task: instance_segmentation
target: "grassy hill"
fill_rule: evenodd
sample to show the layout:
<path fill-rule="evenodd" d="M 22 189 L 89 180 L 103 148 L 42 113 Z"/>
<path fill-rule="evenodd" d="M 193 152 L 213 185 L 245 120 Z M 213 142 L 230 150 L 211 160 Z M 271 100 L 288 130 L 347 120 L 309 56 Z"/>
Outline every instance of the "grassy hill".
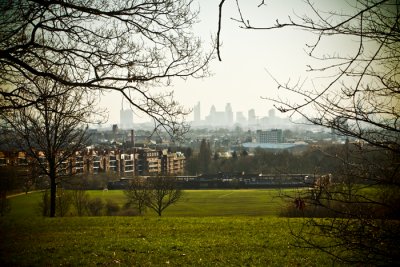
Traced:
<path fill-rule="evenodd" d="M 19 196 L 12 199 L 12 213 L 0 219 L 0 266 L 106 266 L 287 266 L 321 266 L 332 265 L 332 260 L 320 252 L 296 247 L 296 243 L 290 234 L 290 229 L 298 229 L 301 224 L 301 219 L 278 218 L 276 214 L 282 202 L 275 197 L 279 194 L 276 190 L 213 190 L 209 191 L 185 191 L 185 199 L 165 212 L 165 216 L 159 218 L 149 211 L 145 216 L 127 217 L 116 216 L 86 217 L 42 218 L 35 210 L 40 197 L 39 193 Z M 96 191 L 90 193 L 92 197 L 110 198 L 119 203 L 125 202 L 122 191 Z"/>

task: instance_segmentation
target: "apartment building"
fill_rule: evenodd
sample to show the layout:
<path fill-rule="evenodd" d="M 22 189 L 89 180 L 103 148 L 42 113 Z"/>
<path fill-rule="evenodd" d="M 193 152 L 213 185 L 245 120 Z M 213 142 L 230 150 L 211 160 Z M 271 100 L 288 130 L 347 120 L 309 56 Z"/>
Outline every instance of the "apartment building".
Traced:
<path fill-rule="evenodd" d="M 134 154 L 121 154 L 120 157 L 120 171 L 121 175 L 128 176 L 134 176 L 135 172 L 135 161 Z"/>
<path fill-rule="evenodd" d="M 161 172 L 162 174 L 171 175 L 178 175 L 183 174 L 185 166 L 185 156 L 180 152 L 172 153 L 168 153 L 166 149 L 162 151 L 161 162 Z"/>
<path fill-rule="evenodd" d="M 161 173 L 161 161 L 160 156 L 161 152 L 160 151 L 147 148 L 142 148 L 140 149 L 136 149 L 137 159 L 136 157 L 137 163 L 136 173 L 139 175 L 155 175 Z"/>
<path fill-rule="evenodd" d="M 85 174 L 96 174 L 104 172 L 111 172 L 119 174 L 120 176 L 127 177 L 136 175 L 179 174 L 183 174 L 185 165 L 185 157 L 182 152 L 170 153 L 166 150 L 158 150 L 147 148 L 135 148 L 129 153 L 123 153 L 119 151 L 114 151 L 100 152 L 95 150 L 78 152 L 73 156 L 65 160 L 60 164 L 59 173 L 62 175 Z M 0 152 L 0 166 L 18 166 L 27 172 L 29 168 L 29 164 L 32 160 L 23 152 L 19 152 L 17 156 L 11 157 L 6 153 Z M 44 155 L 41 151 L 40 161 L 44 163 L 46 162 Z"/>

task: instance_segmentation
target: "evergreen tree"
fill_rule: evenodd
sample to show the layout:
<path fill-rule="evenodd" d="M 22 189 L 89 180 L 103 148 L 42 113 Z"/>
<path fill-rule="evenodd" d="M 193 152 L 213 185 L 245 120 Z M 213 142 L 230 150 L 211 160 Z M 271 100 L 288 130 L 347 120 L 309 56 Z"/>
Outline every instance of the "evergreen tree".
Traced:
<path fill-rule="evenodd" d="M 201 172 L 206 173 L 208 172 L 210 163 L 211 161 L 211 151 L 210 147 L 209 142 L 204 139 L 202 139 L 200 146 L 200 150 L 198 158 L 199 160 L 199 168 Z"/>

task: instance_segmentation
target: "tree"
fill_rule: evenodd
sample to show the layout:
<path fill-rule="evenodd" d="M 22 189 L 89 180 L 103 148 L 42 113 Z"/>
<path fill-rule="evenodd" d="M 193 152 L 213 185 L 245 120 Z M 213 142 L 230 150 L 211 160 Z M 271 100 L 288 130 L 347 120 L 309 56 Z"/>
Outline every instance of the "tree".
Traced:
<path fill-rule="evenodd" d="M 193 151 L 191 147 L 186 147 L 184 150 L 184 154 L 186 159 L 188 159 L 192 157 Z"/>
<path fill-rule="evenodd" d="M 243 157 L 247 157 L 249 154 L 247 150 L 246 149 L 242 149 L 241 153 L 240 151 L 240 156 Z"/>
<path fill-rule="evenodd" d="M 40 168 L 41 172 L 50 178 L 50 217 L 56 216 L 56 194 L 57 184 L 65 177 L 70 175 L 69 165 L 68 162 L 74 156 L 76 152 L 80 151 L 85 147 L 88 137 L 85 124 L 93 119 L 95 101 L 93 97 L 82 90 L 63 86 L 53 81 L 41 78 L 35 78 L 29 88 L 29 92 L 35 92 L 42 100 L 38 101 L 33 105 L 26 107 L 12 110 L 6 114 L 0 112 L 0 117 L 6 124 L 9 129 L 14 135 L 17 143 L 22 151 L 26 151 L 28 156 L 32 158 Z M 55 97 L 47 98 L 48 95 L 58 95 Z M 40 157 L 40 152 L 44 154 L 44 159 Z"/>
<path fill-rule="evenodd" d="M 127 206 L 131 206 L 132 205 L 136 207 L 134 208 L 137 208 L 139 214 L 142 215 L 145 211 L 149 195 L 149 191 L 148 184 L 146 178 L 139 177 L 135 177 L 134 179 L 129 182 L 129 186 L 128 187 L 124 192 L 124 193 L 128 200 L 127 202 Z"/>
<path fill-rule="evenodd" d="M 218 151 L 214 152 L 213 159 L 215 161 L 217 161 L 220 157 L 218 152 L 216 152 Z"/>
<path fill-rule="evenodd" d="M 17 175 L 15 169 L 11 167 L 6 166 L 2 166 L 1 168 L 0 166 L 0 217 L 1 217 L 8 213 L 11 209 L 10 201 L 7 197 L 7 193 L 12 189 L 12 185 Z"/>
<path fill-rule="evenodd" d="M 182 190 L 178 188 L 176 179 L 174 177 L 160 176 L 153 177 L 146 177 L 148 178 L 136 177 L 130 181 L 128 188 L 124 192 L 128 200 L 127 205 L 135 205 L 138 210 L 139 214 L 143 214 L 146 208 L 147 207 L 153 210 L 161 217 L 162 213 L 166 208 L 180 200 L 182 196 Z"/>
<path fill-rule="evenodd" d="M 237 160 L 238 156 L 237 152 L 235 151 L 233 151 L 232 154 L 232 158 L 233 160 Z"/>
<path fill-rule="evenodd" d="M 254 26 L 241 8 L 240 1 L 236 1 L 239 16 L 236 20 L 244 29 L 269 31 L 287 28 L 304 30 L 315 34 L 315 41 L 307 45 L 306 49 L 312 63 L 306 67 L 311 77 L 315 74 L 326 79 L 308 79 L 297 82 L 281 82 L 273 77 L 278 87 L 294 96 L 296 100 L 269 98 L 280 111 L 300 115 L 312 124 L 331 128 L 334 133 L 347 139 L 342 152 L 331 156 L 341 162 L 341 166 L 333 175 L 331 183 L 316 184 L 318 195 L 304 194 L 300 200 L 305 202 L 305 209 L 327 209 L 332 218 L 323 220 L 310 218 L 301 232 L 295 232 L 295 236 L 310 246 L 326 252 L 341 260 L 353 263 L 395 265 L 400 264 L 399 250 L 400 226 L 400 208 L 398 204 L 400 189 L 399 175 L 400 149 L 400 107 L 400 87 L 398 62 L 400 58 L 399 42 L 400 38 L 400 3 L 394 0 L 360 0 L 349 3 L 344 0 L 340 9 L 328 10 L 307 0 L 304 10 L 309 10 L 310 14 L 302 15 L 297 11 L 283 22 L 277 19 L 273 25 Z M 327 53 L 332 47 L 324 44 L 335 43 L 339 38 L 345 46 Z M 259 7 L 268 10 L 269 6 L 262 0 Z M 225 0 L 220 1 L 220 18 L 223 5 Z"/>
<path fill-rule="evenodd" d="M 211 160 L 211 151 L 210 147 L 209 142 L 204 139 L 202 139 L 200 146 L 200 151 L 198 155 L 198 162 L 200 171 L 204 172 L 202 173 L 207 173 L 209 169 L 209 167 Z"/>
<path fill-rule="evenodd" d="M 41 173 L 41 170 L 36 161 L 33 161 L 28 163 L 28 172 L 30 172 L 23 176 L 23 181 L 22 188 L 26 195 L 37 183 L 37 179 L 38 181 Z"/>
<path fill-rule="evenodd" d="M 47 95 L 38 95 L 26 86 L 39 76 L 67 87 L 77 87 L 87 90 L 102 92 L 117 91 L 136 109 L 152 117 L 157 127 L 163 126 L 170 134 L 177 135 L 186 129 L 183 116 L 188 112 L 174 100 L 171 92 L 158 93 L 153 91 L 155 87 L 169 86 L 174 78 L 203 77 L 208 75 L 207 65 L 213 54 L 213 49 L 207 54 L 203 53 L 200 40 L 196 38 L 191 30 L 197 19 L 198 11 L 193 10 L 192 0 L 171 0 L 163 1 L 141 0 L 113 0 L 109 1 L 91 0 L 82 2 L 78 0 L 68 1 L 61 0 L 57 1 L 18 0 L 14 1 L 2 1 L 0 5 L 0 111 L 31 106 L 45 98 L 57 97 L 61 92 L 53 92 Z M 63 71 L 59 72 L 54 66 L 62 67 Z"/>
<path fill-rule="evenodd" d="M 163 211 L 168 207 L 173 204 L 177 202 L 181 199 L 183 193 L 182 190 L 177 187 L 177 183 L 176 179 L 172 177 L 162 176 L 155 177 L 148 177 L 148 189 L 149 187 L 148 198 L 146 204 L 149 208 L 153 210 L 161 217 Z"/>

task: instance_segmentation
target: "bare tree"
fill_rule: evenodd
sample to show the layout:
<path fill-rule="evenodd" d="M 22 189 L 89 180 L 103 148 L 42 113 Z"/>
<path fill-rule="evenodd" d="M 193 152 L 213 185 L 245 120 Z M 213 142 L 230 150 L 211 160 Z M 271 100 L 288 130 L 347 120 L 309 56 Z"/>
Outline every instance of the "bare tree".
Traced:
<path fill-rule="evenodd" d="M 163 126 L 171 134 L 179 135 L 179 131 L 186 131 L 183 118 L 187 111 L 174 100 L 171 92 L 155 92 L 156 87 L 164 87 L 170 85 L 174 78 L 203 77 L 208 75 L 207 65 L 213 54 L 213 49 L 208 53 L 203 53 L 200 40 L 193 35 L 191 28 L 197 21 L 198 11 L 194 11 L 192 0 L 128 0 L 116 0 L 106 1 L 96 0 L 82 1 L 78 0 L 64 1 L 17 0 L 0 2 L 0 110 L 31 106 L 45 98 L 56 96 L 61 92 L 51 92 L 55 95 L 38 95 L 24 85 L 36 77 L 42 77 L 66 86 L 99 90 L 103 92 L 118 91 L 129 101 L 133 108 L 148 115 L 153 118 L 157 127 Z M 63 69 L 62 73 L 48 66 L 56 66 Z M 21 79 L 29 81 L 21 84 Z"/>
<path fill-rule="evenodd" d="M 132 180 L 131 180 L 128 187 L 124 192 L 128 200 L 127 205 L 130 206 L 134 206 L 138 211 L 141 216 L 145 211 L 149 195 L 149 187 L 146 178 L 140 177 L 136 177 Z"/>
<path fill-rule="evenodd" d="M 79 90 L 69 87 L 62 86 L 56 82 L 39 77 L 32 79 L 35 82 L 30 86 L 29 91 L 34 92 L 41 96 L 41 100 L 30 106 L 13 110 L 6 113 L 0 113 L 1 118 L 14 134 L 15 139 L 21 150 L 26 151 L 28 155 L 38 164 L 41 172 L 49 177 L 50 183 L 50 216 L 54 217 L 56 213 L 56 191 L 57 185 L 63 178 L 70 175 L 70 171 L 69 160 L 74 156 L 76 152 L 81 150 L 85 147 L 88 136 L 86 130 L 87 128 L 86 123 L 90 122 L 93 117 L 95 111 L 94 106 L 96 103 L 93 97 L 83 90 Z M 57 97 L 46 98 L 49 95 L 57 95 Z M 40 153 L 44 154 L 44 160 L 41 158 Z"/>
<path fill-rule="evenodd" d="M 155 211 L 160 217 L 163 211 L 168 207 L 173 204 L 177 202 L 181 199 L 183 193 L 181 189 L 177 187 L 177 183 L 175 177 L 161 176 L 155 177 L 148 177 L 148 184 L 149 188 L 148 199 L 146 205 L 151 209 Z"/>
<path fill-rule="evenodd" d="M 400 152 L 400 86 L 399 82 L 400 36 L 400 2 L 396 0 L 362 0 L 340 3 L 341 9 L 327 10 L 307 0 L 303 9 L 311 11 L 305 15 L 296 15 L 305 11 L 296 11 L 284 21 L 277 19 L 274 24 L 256 26 L 242 9 L 240 1 L 236 0 L 239 17 L 235 19 L 243 29 L 271 31 L 286 28 L 304 30 L 315 34 L 315 42 L 306 44 L 306 50 L 313 64 L 307 65 L 311 78 L 295 82 L 280 82 L 272 76 L 279 88 L 292 94 L 297 100 L 269 98 L 280 111 L 300 115 L 312 124 L 331 128 L 335 134 L 348 138 L 343 151 L 333 156 L 342 161 L 342 168 L 334 174 L 332 183 L 319 186 L 309 195 L 301 196 L 297 201 L 305 204 L 305 209 L 322 208 L 330 211 L 331 219 L 322 220 L 316 219 L 309 219 L 301 232 L 294 232 L 306 245 L 323 250 L 339 259 L 354 263 L 381 264 L 399 264 L 400 214 L 399 200 L 400 186 L 399 166 Z M 340 38 L 356 45 L 348 47 L 348 43 L 338 51 L 327 52 L 326 42 L 333 42 Z M 260 1 L 259 7 L 269 11 L 269 1 Z M 318 74 L 319 78 L 312 78 L 312 74 Z M 224 0 L 219 4 L 222 11 Z"/>
<path fill-rule="evenodd" d="M 7 192 L 8 194 L 10 190 L 11 192 L 13 182 L 15 181 L 17 176 L 15 168 L 14 168 L 7 166 L 1 166 L 0 169 L 0 217 L 1 217 L 8 213 L 11 209 L 10 201 L 7 197 Z"/>
<path fill-rule="evenodd" d="M 162 176 L 156 176 L 154 177 L 141 178 L 137 177 L 131 181 L 129 186 L 125 193 L 128 199 L 128 204 L 132 205 L 133 203 L 138 208 L 139 214 L 143 213 L 146 207 L 154 210 L 160 217 L 165 209 L 171 205 L 177 202 L 181 199 L 183 192 L 177 185 L 176 179 L 174 177 Z"/>

